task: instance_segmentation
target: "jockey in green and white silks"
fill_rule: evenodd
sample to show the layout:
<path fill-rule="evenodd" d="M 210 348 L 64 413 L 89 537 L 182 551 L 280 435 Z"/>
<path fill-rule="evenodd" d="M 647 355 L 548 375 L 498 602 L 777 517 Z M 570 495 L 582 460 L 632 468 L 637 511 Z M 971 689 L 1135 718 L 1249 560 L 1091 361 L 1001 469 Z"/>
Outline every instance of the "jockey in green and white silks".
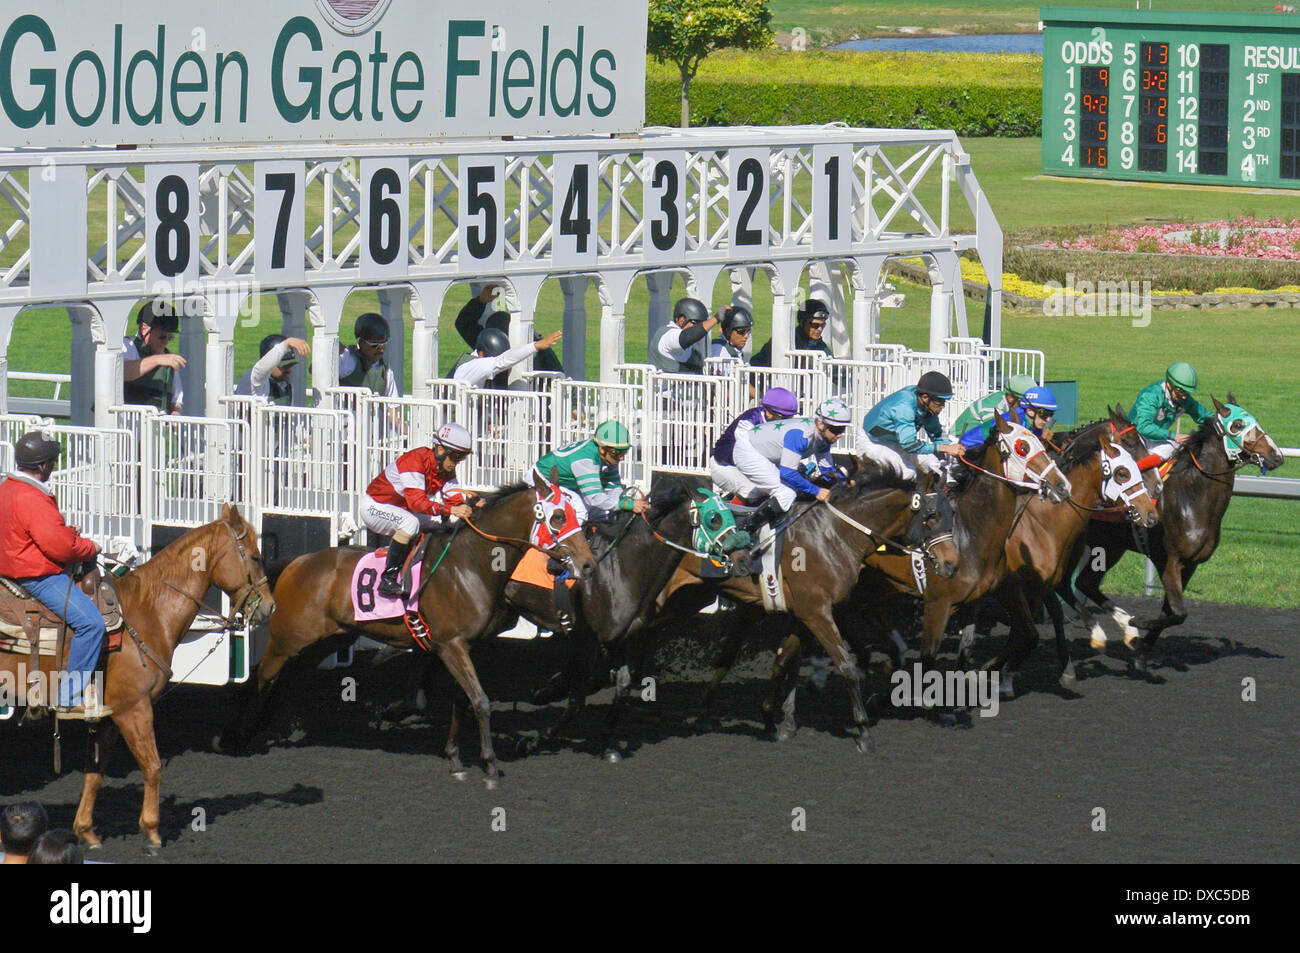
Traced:
<path fill-rule="evenodd" d="M 931 371 L 922 375 L 917 385 L 905 387 L 888 396 L 869 411 L 863 419 L 862 449 L 864 454 L 883 468 L 891 469 L 906 479 L 916 480 L 919 471 L 938 474 L 942 469 L 938 454 L 958 455 L 963 451 L 960 443 L 946 442 L 938 416 L 953 394 L 951 382 L 942 373 Z"/>
<path fill-rule="evenodd" d="M 1012 413 L 1019 405 L 1028 389 L 1034 386 L 1036 382 L 1031 376 L 1024 374 L 1016 374 L 1009 377 L 1003 390 L 992 392 L 969 406 L 957 417 L 952 426 L 952 432 L 957 435 L 964 435 L 972 428 L 987 422 L 991 422 L 996 414 L 1008 419 L 1012 419 Z"/>
<path fill-rule="evenodd" d="M 1199 425 L 1214 415 L 1192 397 L 1198 387 L 1198 377 L 1194 368 L 1186 362 L 1176 362 L 1169 367 L 1164 380 L 1153 383 L 1142 390 L 1131 408 L 1130 418 L 1139 433 L 1146 441 L 1151 452 L 1165 461 L 1173 457 L 1190 438 L 1190 434 L 1176 434 L 1178 417 L 1185 412 Z"/>
<path fill-rule="evenodd" d="M 555 482 L 572 505 L 580 520 L 603 520 L 614 511 L 631 511 L 640 515 L 649 508 L 646 500 L 632 495 L 631 489 L 624 487 L 619 476 L 618 465 L 630 448 L 629 430 L 619 421 L 609 420 L 599 425 L 592 439 L 560 447 L 543 456 L 535 465 L 535 472 L 543 482 L 551 482 L 551 470 L 556 470 Z"/>

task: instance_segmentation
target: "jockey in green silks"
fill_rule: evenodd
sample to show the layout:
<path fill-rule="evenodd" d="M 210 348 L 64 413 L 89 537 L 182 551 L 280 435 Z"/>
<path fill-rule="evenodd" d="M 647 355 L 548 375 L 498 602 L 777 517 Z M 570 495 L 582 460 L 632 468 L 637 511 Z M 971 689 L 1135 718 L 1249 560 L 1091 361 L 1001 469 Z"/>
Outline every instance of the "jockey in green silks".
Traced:
<path fill-rule="evenodd" d="M 617 510 L 631 511 L 640 515 L 648 509 L 647 500 L 631 496 L 631 491 L 622 484 L 617 467 L 631 447 L 629 429 L 619 421 L 607 420 L 597 427 L 593 438 L 554 449 L 535 464 L 535 472 L 542 481 L 551 482 L 551 470 L 556 470 L 555 482 L 573 506 L 580 520 L 585 523 L 590 519 L 601 521 L 609 514 Z"/>
<path fill-rule="evenodd" d="M 1190 440 L 1191 434 L 1176 434 L 1178 418 L 1185 412 L 1199 425 L 1210 419 L 1213 413 L 1202 406 L 1191 396 L 1197 390 L 1198 378 L 1196 371 L 1189 363 L 1180 361 L 1169 366 L 1164 381 L 1154 382 L 1141 391 L 1131 409 L 1129 417 L 1139 433 L 1147 442 L 1151 454 L 1163 461 L 1170 459 Z"/>

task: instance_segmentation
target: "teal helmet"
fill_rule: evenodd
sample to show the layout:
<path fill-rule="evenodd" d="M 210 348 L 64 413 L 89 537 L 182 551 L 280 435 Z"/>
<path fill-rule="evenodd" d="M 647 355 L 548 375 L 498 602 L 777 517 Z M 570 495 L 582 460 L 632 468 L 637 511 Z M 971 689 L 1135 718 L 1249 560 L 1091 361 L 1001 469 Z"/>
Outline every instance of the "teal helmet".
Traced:
<path fill-rule="evenodd" d="M 1003 391 L 1017 398 L 1023 399 L 1029 389 L 1033 388 L 1037 383 L 1032 376 L 1025 374 L 1013 374 L 1007 380 Z"/>
<path fill-rule="evenodd" d="M 1170 384 L 1179 388 L 1190 394 L 1195 393 L 1198 385 L 1198 376 L 1196 371 L 1189 363 L 1181 361 L 1171 364 L 1166 373 L 1166 381 Z"/>
<path fill-rule="evenodd" d="M 594 438 L 597 445 L 619 450 L 629 449 L 631 445 L 630 434 L 626 426 L 617 420 L 608 420 L 601 423 L 596 429 Z"/>

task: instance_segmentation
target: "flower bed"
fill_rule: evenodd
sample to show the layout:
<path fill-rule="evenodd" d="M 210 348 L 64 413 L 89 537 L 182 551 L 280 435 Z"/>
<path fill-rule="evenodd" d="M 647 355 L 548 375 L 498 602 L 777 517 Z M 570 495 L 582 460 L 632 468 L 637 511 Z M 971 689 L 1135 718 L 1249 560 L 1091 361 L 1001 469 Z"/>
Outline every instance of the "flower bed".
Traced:
<path fill-rule="evenodd" d="M 1229 258 L 1252 258 L 1279 261 L 1300 261 L 1300 220 L 1238 218 L 1192 224 L 1166 223 L 1109 230 L 1096 234 L 1043 242 L 1042 247 L 1080 251 L 1146 253 L 1211 256 Z"/>

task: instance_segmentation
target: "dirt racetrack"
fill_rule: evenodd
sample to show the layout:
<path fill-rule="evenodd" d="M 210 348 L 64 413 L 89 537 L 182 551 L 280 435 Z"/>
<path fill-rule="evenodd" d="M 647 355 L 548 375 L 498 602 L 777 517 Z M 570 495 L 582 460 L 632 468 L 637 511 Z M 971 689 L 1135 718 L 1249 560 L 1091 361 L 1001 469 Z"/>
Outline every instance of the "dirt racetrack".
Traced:
<path fill-rule="evenodd" d="M 493 726 L 505 775 L 500 790 L 486 790 L 477 763 L 465 784 L 450 780 L 441 751 L 448 717 L 445 689 L 430 714 L 385 727 L 378 716 L 410 680 L 409 656 L 378 666 L 312 672 L 293 689 L 275 722 L 288 738 L 246 758 L 214 754 L 208 740 L 226 721 L 234 701 L 226 690 L 182 688 L 161 702 L 157 719 L 163 774 L 162 862 L 761 861 L 1295 862 L 1300 856 L 1300 818 L 1293 801 L 1300 774 L 1300 612 L 1193 602 L 1188 622 L 1160 639 L 1154 682 L 1128 673 L 1122 643 L 1096 657 L 1078 625 L 1068 629 L 1080 679 L 1071 693 L 1057 688 L 1049 629 L 1017 684 L 1021 696 L 968 727 L 945 727 L 915 710 L 887 710 L 872 729 L 874 752 L 859 756 L 847 732 L 848 695 L 837 676 L 819 693 L 801 683 L 799 734 L 784 744 L 764 740 L 758 713 L 775 638 L 759 637 L 723 689 L 719 731 L 701 734 L 694 724 L 716 624 L 707 616 L 664 643 L 656 655 L 657 701 L 635 702 L 630 719 L 635 745 L 620 765 L 600 761 L 595 739 L 605 691 L 557 749 L 515 760 L 512 740 L 538 730 L 555 712 L 521 702 L 556 666 L 562 646 L 555 639 L 526 643 L 499 640 L 476 649 L 478 669 L 495 704 Z M 31 797 L 47 805 L 54 825 L 70 827 L 82 784 L 79 770 L 54 778 L 48 724 L 21 727 L 0 723 L 0 805 Z M 120 743 L 95 816 L 105 846 L 95 860 L 145 862 L 136 828 L 142 775 Z M 80 767 L 84 728 L 65 730 L 64 764 Z M 1129 597 L 1123 603 L 1140 616 L 1158 608 L 1157 600 Z M 358 701 L 341 701 L 341 678 L 356 677 Z M 887 692 L 877 652 L 869 686 Z M 470 729 L 462 743 L 468 767 L 478 748 Z M 1002 636 L 976 645 L 979 659 L 987 658 Z M 1243 679 L 1254 679 L 1256 701 L 1243 701 Z M 1096 807 L 1105 809 L 1105 831 L 1093 830 Z"/>

